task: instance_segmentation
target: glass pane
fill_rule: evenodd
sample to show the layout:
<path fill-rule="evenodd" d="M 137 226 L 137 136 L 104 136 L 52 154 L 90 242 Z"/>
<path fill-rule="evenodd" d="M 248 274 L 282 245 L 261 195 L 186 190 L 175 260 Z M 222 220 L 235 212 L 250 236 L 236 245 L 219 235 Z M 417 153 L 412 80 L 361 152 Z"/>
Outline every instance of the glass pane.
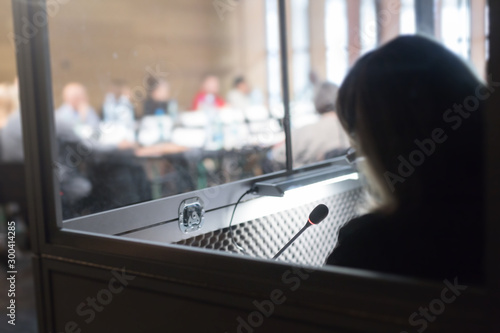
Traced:
<path fill-rule="evenodd" d="M 290 20 L 289 38 L 292 42 L 289 53 L 291 57 L 290 75 L 291 99 L 290 103 L 292 132 L 291 136 L 293 163 L 294 169 L 322 161 L 329 157 L 343 154 L 348 147 L 348 140 L 341 127 L 334 110 L 336 89 L 348 71 L 350 54 L 348 27 L 348 2 L 341 0 L 326 0 L 322 6 L 312 0 L 290 0 L 289 16 Z M 373 42 L 368 33 L 368 38 L 363 38 L 362 42 L 356 45 L 356 49 L 368 50 Z M 363 13 L 363 18 L 367 19 L 376 12 L 374 7 L 367 8 Z M 272 152 L 281 152 L 279 147 Z M 360 32 L 359 28 L 356 33 Z"/>
<path fill-rule="evenodd" d="M 118 0 L 75 0 L 64 4 L 56 15 L 51 15 L 49 24 L 53 88 L 59 155 L 61 197 L 65 219 L 107 210 L 153 199 L 165 197 L 261 175 L 278 169 L 268 155 L 269 148 L 283 139 L 277 8 L 275 0 L 264 1 L 148 0 L 139 2 Z"/>
<path fill-rule="evenodd" d="M 289 0 L 289 33 L 290 76 L 292 140 L 293 164 L 295 168 L 315 163 L 344 154 L 349 142 L 338 121 L 334 121 L 335 112 L 324 112 L 323 107 L 335 108 L 335 90 L 339 87 L 350 68 L 360 57 L 395 38 L 399 35 L 433 33 L 430 37 L 435 39 L 473 65 L 479 74 L 484 73 L 486 48 L 486 29 L 475 33 L 474 44 L 472 40 L 472 21 L 484 16 L 485 8 L 474 7 L 483 14 L 472 16 L 471 0 L 449 0 L 421 2 L 413 0 L 389 1 L 365 0 L 358 1 L 338 0 L 327 0 L 321 3 L 310 0 Z M 485 22 L 477 22 L 476 28 L 484 26 Z"/>

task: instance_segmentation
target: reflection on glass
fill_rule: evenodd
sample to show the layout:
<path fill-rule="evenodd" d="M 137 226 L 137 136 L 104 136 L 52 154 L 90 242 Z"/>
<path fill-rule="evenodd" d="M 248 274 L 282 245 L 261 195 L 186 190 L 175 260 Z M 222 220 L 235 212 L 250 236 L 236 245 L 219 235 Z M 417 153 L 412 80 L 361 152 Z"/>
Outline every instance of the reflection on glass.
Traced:
<path fill-rule="evenodd" d="M 224 8 L 205 0 L 144 1 L 140 2 L 116 0 L 103 1 L 91 0 L 87 1 L 75 0 L 64 5 L 58 14 L 51 18 L 49 27 L 58 149 L 57 171 L 60 182 L 63 213 L 65 219 L 107 210 L 157 198 L 165 197 L 260 175 L 277 169 L 269 167 L 267 151 L 275 144 L 283 140 L 278 26 L 277 1 L 242 1 L 228 3 Z M 271 5 L 275 9 L 267 13 Z"/>

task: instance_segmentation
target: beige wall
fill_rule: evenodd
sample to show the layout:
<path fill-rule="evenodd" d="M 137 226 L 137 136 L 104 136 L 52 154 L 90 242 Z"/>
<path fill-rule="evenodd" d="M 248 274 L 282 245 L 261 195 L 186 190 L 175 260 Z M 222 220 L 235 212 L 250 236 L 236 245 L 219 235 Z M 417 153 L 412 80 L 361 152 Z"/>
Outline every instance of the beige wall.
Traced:
<path fill-rule="evenodd" d="M 50 20 L 50 37 L 55 105 L 61 104 L 61 91 L 66 82 L 79 81 L 88 87 L 92 105 L 99 110 L 111 79 L 125 79 L 136 96 L 139 105 L 144 89 L 144 80 L 148 75 L 148 69 L 166 74 L 171 84 L 173 95 L 179 102 L 182 109 L 188 109 L 204 75 L 210 72 L 220 77 L 222 85 L 222 96 L 228 92 L 235 75 L 245 75 L 250 83 L 264 94 L 267 90 L 267 78 L 265 39 L 265 0 L 219 0 L 220 4 L 236 3 L 235 7 L 228 7 L 220 18 L 211 0 L 150 0 L 134 1 L 112 0 L 73 0 L 61 5 L 57 14 Z M 324 78 L 326 67 L 324 36 L 324 12 L 325 0 L 311 0 L 309 10 L 310 19 L 309 24 L 311 43 L 311 68 Z M 15 76 L 15 52 L 7 33 L 13 32 L 11 0 L 1 0 L 0 5 L 0 82 L 11 82 Z M 473 61 L 477 68 L 484 68 L 484 32 L 480 23 L 484 18 L 484 0 L 478 1 L 473 8 Z M 359 0 L 348 0 L 351 30 L 359 24 Z M 384 42 L 398 34 L 398 18 L 382 30 L 381 37 Z M 358 58 L 359 35 L 350 32 L 351 64 Z M 400 0 L 383 0 L 378 3 L 383 7 Z M 290 83 L 294 79 L 290 63 Z M 290 30 L 290 13 L 288 13 L 288 25 Z M 289 48 L 289 60 L 292 54 Z"/>
<path fill-rule="evenodd" d="M 8 36 L 9 33 L 13 33 L 12 10 L 10 0 L 2 0 L 0 3 L 0 83 L 7 82 L 13 82 L 14 78 L 16 75 L 16 69 L 15 50 L 13 45 Z"/>
<path fill-rule="evenodd" d="M 60 95 L 63 85 L 71 81 L 79 81 L 88 87 L 92 105 L 98 109 L 111 79 L 125 79 L 139 101 L 144 85 L 144 78 L 148 76 L 148 68 L 167 74 L 174 95 L 183 110 L 189 108 L 194 95 L 198 90 L 203 76 L 210 72 L 221 78 L 223 96 L 228 91 L 235 75 L 244 74 L 255 87 L 265 91 L 266 75 L 264 9 L 263 0 L 244 0 L 226 11 L 221 19 L 211 1 L 201 0 L 172 0 L 168 1 L 154 0 L 132 1 L 114 0 L 88 0 L 70 2 L 62 6 L 59 13 L 51 20 L 50 27 L 53 80 L 56 105 L 61 101 Z"/>
<path fill-rule="evenodd" d="M 326 80 L 326 63 L 325 20 L 321 18 L 325 18 L 325 0 L 317 0 L 309 2 L 309 18 L 310 42 L 311 70 L 318 74 L 321 80 Z"/>

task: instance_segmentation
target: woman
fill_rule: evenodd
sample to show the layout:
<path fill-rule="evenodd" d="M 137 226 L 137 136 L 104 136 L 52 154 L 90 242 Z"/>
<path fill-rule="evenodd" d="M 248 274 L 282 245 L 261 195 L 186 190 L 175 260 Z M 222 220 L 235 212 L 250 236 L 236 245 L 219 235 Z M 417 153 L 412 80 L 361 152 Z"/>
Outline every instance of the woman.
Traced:
<path fill-rule="evenodd" d="M 352 220 L 339 231 L 339 243 L 326 262 L 330 264 L 438 279 L 455 278 L 462 282 L 480 282 L 483 276 L 481 268 L 483 236 L 483 165 L 482 118 L 483 102 L 490 93 L 460 59 L 440 45 L 423 37 L 405 36 L 395 40 L 361 58 L 347 76 L 339 91 L 338 114 L 355 150 L 362 169 L 368 180 L 369 191 L 376 204 L 372 212 Z"/>

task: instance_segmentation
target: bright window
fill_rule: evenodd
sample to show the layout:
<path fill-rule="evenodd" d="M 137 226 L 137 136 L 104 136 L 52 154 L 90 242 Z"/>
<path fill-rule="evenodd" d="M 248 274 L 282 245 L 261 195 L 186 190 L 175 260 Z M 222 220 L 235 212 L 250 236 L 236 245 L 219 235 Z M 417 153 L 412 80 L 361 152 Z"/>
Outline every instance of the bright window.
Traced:
<path fill-rule="evenodd" d="M 347 73 L 349 64 L 348 63 L 348 31 L 347 8 L 347 4 L 345 0 L 328 0 L 326 3 L 325 15 L 326 41 L 326 57 L 327 71 L 326 76 L 328 80 L 338 85 L 340 84 Z"/>
<path fill-rule="evenodd" d="M 471 30 L 470 21 L 470 5 L 468 0 L 442 0 L 442 9 L 441 25 L 442 43 L 447 47 L 464 58 L 465 59 L 470 59 L 470 40 L 471 36 L 470 32 Z"/>
<path fill-rule="evenodd" d="M 401 0 L 400 15 L 400 35 L 411 34 L 416 34 L 416 27 L 415 4 L 415 0 Z"/>

